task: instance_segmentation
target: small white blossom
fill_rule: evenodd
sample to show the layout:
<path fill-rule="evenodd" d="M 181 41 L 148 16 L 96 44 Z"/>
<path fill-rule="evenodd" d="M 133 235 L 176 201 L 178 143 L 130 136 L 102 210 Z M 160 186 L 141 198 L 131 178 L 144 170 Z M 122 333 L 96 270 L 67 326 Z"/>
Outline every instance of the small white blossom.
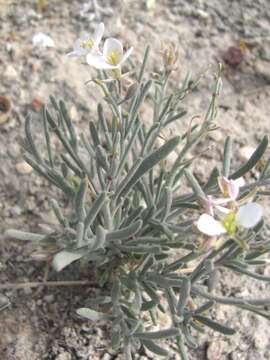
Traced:
<path fill-rule="evenodd" d="M 240 207 L 236 212 L 232 211 L 228 212 L 220 221 L 215 219 L 214 217 L 210 215 L 205 213 L 201 215 L 197 223 L 197 227 L 199 231 L 209 236 L 217 236 L 228 233 L 229 235 L 234 235 L 237 229 L 242 227 L 248 229 L 252 228 L 258 224 L 262 218 L 263 212 L 261 205 L 252 202 L 247 204 Z"/>
<path fill-rule="evenodd" d="M 87 34 L 82 35 L 80 38 L 75 41 L 73 51 L 67 54 L 67 56 L 74 57 L 78 57 L 87 55 L 88 53 L 93 54 L 101 54 L 99 49 L 99 45 L 103 36 L 104 32 L 104 24 L 100 23 L 97 27 L 92 37 Z"/>
<path fill-rule="evenodd" d="M 113 70 L 120 69 L 122 65 L 132 53 L 133 49 L 131 46 L 124 54 L 122 43 L 118 40 L 114 38 L 107 38 L 104 45 L 102 54 L 97 54 L 89 53 L 86 59 L 88 64 L 98 69 Z"/>

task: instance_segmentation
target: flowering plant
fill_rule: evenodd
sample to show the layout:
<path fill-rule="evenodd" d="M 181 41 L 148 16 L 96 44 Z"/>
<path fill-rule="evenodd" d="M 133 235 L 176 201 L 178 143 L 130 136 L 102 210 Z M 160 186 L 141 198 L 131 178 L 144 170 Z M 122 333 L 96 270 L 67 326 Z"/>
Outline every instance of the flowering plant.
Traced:
<path fill-rule="evenodd" d="M 189 74 L 179 87 L 168 86 L 171 73 L 175 70 L 177 53 L 171 45 L 163 55 L 164 69 L 153 75 L 146 72 L 149 47 L 147 47 L 141 66 L 135 66 L 126 73 L 122 73 L 123 62 L 131 55 L 132 47 L 125 54 L 121 42 L 113 38 L 105 40 L 103 51 L 99 51 L 104 26 L 100 24 L 92 39 L 84 37 L 75 43 L 72 56 L 85 56 L 87 63 L 98 70 L 94 81 L 104 94 L 103 103 L 97 106 L 98 121 L 89 121 L 89 133 L 78 135 L 63 101 L 58 102 L 51 96 L 51 111 L 44 107 L 41 116 L 47 155 L 41 154 L 35 143 L 29 118 L 25 122 L 25 139 L 23 143 L 26 161 L 42 176 L 62 191 L 69 203 L 68 210 L 61 205 L 61 201 L 51 200 L 51 205 L 59 224 L 47 234 L 32 233 L 11 229 L 6 232 L 7 236 L 37 243 L 43 259 L 59 271 L 82 259 L 97 269 L 97 282 L 107 290 L 107 296 L 90 299 L 91 308 L 78 308 L 78 314 L 91 321 L 107 320 L 112 322 L 112 347 L 116 349 L 122 348 L 126 359 L 132 359 L 132 352 L 142 346 L 160 356 L 167 356 L 176 347 L 160 346 L 160 340 L 169 338 L 174 339 L 181 359 L 188 359 L 188 348 L 196 346 L 194 331 L 204 331 L 207 327 L 228 335 L 234 334 L 234 328 L 211 319 L 211 308 L 217 304 L 228 304 L 270 319 L 270 315 L 263 306 L 270 304 L 270 299 L 261 299 L 217 296 L 214 291 L 217 281 L 216 275 L 222 268 L 263 281 L 270 279 L 249 268 L 266 263 L 263 255 L 269 252 L 270 242 L 261 232 L 263 228 L 263 207 L 259 203 L 262 196 L 269 195 L 269 191 L 260 189 L 270 183 L 269 158 L 257 180 L 240 186 L 238 181 L 249 172 L 264 155 L 269 141 L 265 136 L 250 159 L 233 173 L 231 164 L 232 156 L 232 140 L 228 137 L 225 142 L 223 163 L 220 169 L 214 168 L 205 182 L 195 177 L 191 171 L 194 160 L 187 157 L 199 141 L 216 128 L 217 100 L 221 87 L 221 65 L 214 75 L 213 95 L 205 117 L 176 136 L 169 138 L 162 132 L 171 124 L 186 115 L 183 105 L 184 99 L 199 83 L 199 79 L 191 79 Z M 140 109 L 145 103 L 153 108 L 153 118 L 145 124 Z M 56 136 L 62 145 L 62 151 L 54 150 L 51 139 Z M 193 189 L 191 193 L 179 192 L 186 183 Z M 132 84 L 127 88 L 123 78 L 127 73 Z M 169 158 L 173 151 L 178 152 L 175 161 Z M 161 324 L 164 314 L 168 314 L 166 325 Z M 104 106 L 110 111 L 111 116 L 105 115 Z M 164 144 L 158 147 L 158 142 L 162 137 Z"/>

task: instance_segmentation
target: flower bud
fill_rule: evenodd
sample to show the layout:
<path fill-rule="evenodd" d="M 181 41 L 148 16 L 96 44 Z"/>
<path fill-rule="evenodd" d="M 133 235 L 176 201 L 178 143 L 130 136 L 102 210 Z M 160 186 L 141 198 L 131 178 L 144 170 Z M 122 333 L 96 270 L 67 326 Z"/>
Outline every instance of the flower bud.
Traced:
<path fill-rule="evenodd" d="M 175 65 L 178 59 L 179 55 L 179 53 L 177 49 L 176 48 L 174 43 L 170 43 L 165 46 L 162 47 L 162 51 L 161 51 L 163 59 L 165 69 L 167 70 L 165 71 L 171 71 L 176 70 L 176 66 Z"/>

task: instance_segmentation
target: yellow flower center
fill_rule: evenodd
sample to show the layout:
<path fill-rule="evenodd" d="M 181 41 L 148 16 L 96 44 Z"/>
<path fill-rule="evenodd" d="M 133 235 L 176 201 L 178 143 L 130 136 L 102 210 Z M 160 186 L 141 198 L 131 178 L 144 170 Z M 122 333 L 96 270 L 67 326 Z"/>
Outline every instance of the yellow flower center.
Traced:
<path fill-rule="evenodd" d="M 94 40 L 90 38 L 91 39 L 84 40 L 80 42 L 80 46 L 85 49 L 90 49 L 92 48 L 94 44 Z"/>
<path fill-rule="evenodd" d="M 224 187 L 223 193 L 224 197 L 229 197 L 229 189 L 227 185 Z"/>
<path fill-rule="evenodd" d="M 107 60 L 109 64 L 114 65 L 118 65 L 121 59 L 121 54 L 122 56 L 121 52 L 117 51 L 113 51 L 107 55 Z"/>
<path fill-rule="evenodd" d="M 226 216 L 221 222 L 224 227 L 229 235 L 235 235 L 238 225 L 236 219 L 236 214 L 233 212 L 230 213 L 226 215 Z"/>

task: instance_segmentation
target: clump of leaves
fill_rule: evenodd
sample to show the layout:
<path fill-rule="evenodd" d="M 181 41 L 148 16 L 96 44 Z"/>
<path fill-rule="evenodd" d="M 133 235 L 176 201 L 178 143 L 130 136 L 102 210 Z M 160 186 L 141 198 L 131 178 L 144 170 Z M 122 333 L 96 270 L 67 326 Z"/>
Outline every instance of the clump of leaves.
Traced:
<path fill-rule="evenodd" d="M 141 67 L 133 68 L 133 84 L 126 89 L 118 59 L 115 63 L 117 67 L 107 71 L 99 69 L 95 84 L 103 90 L 103 102 L 97 105 L 97 121 L 89 121 L 89 131 L 78 135 L 64 102 L 51 98 L 51 109 L 43 108 L 41 117 L 47 154 L 42 154 L 32 135 L 30 117 L 25 120 L 25 138 L 23 144 L 26 160 L 36 172 L 62 191 L 68 202 L 69 213 L 55 198 L 50 201 L 59 225 L 50 234 L 27 233 L 12 229 L 7 231 L 8 236 L 37 243 L 50 260 L 54 270 L 59 271 L 77 261 L 91 262 L 98 270 L 100 287 L 105 285 L 112 290 L 106 296 L 90 299 L 92 307 L 78 309 L 78 314 L 92 321 L 105 320 L 112 322 L 112 345 L 114 349 L 122 348 L 126 359 L 131 359 L 133 350 L 141 346 L 160 356 L 168 356 L 170 352 L 159 343 L 163 339 L 172 338 L 182 359 L 188 359 L 188 348 L 197 346 L 193 331 L 203 332 L 207 327 L 230 336 L 235 332 L 230 323 L 221 324 L 211 318 L 211 308 L 217 304 L 231 305 L 269 319 L 270 315 L 265 306 L 270 304 L 270 299 L 260 299 L 216 296 L 214 290 L 218 282 L 216 275 L 221 268 L 262 281 L 270 281 L 269 277 L 258 274 L 253 268 L 266 262 L 264 256 L 270 250 L 270 241 L 259 235 L 264 223 L 258 211 L 256 222 L 240 224 L 243 203 L 251 198 L 259 199 L 270 192 L 257 189 L 270 183 L 269 159 L 265 163 L 259 179 L 248 185 L 237 187 L 235 181 L 251 170 L 263 156 L 269 142 L 265 136 L 256 150 L 248 161 L 235 171 L 231 170 L 231 160 L 233 156 L 232 142 L 230 138 L 226 138 L 223 163 L 209 171 L 208 181 L 204 183 L 193 175 L 189 168 L 194 159 L 189 156 L 198 142 L 204 140 L 208 133 L 216 128 L 215 119 L 217 111 L 216 101 L 221 87 L 221 66 L 215 74 L 213 92 L 209 107 L 204 118 L 189 126 L 184 133 L 165 139 L 163 130 L 184 116 L 183 100 L 199 82 L 188 75 L 180 86 L 170 91 L 167 85 L 175 63 L 171 46 L 167 52 L 170 56 L 162 72 L 148 75 L 145 70 L 149 52 L 147 47 Z M 153 108 L 153 117 L 146 123 L 142 120 L 141 109 L 145 102 Z M 209 227 L 215 230 L 217 225 L 220 233 L 207 234 L 204 220 L 209 221 Z M 156 329 L 165 313 L 169 321 L 166 326 Z M 52 145 L 53 136 L 63 145 L 56 152 Z M 178 190 L 190 184 L 191 193 L 179 195 Z M 177 151 L 177 159 L 167 161 L 173 151 Z M 217 219 L 216 210 L 223 214 L 218 226 Z M 157 139 L 164 139 L 163 146 L 157 146 Z M 253 205 L 254 211 L 261 210 L 260 205 Z M 104 105 L 107 113 L 110 108 L 111 115 L 105 116 Z M 202 212 L 204 217 L 195 226 Z"/>

